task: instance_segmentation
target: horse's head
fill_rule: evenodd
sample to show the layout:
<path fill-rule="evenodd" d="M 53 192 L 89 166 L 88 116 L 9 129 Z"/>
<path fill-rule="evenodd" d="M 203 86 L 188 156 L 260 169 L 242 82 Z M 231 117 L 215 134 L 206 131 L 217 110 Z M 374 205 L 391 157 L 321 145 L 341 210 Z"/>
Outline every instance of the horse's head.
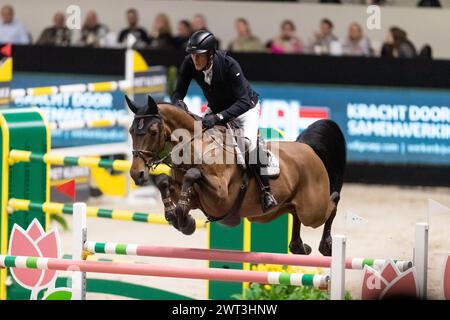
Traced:
<path fill-rule="evenodd" d="M 166 140 L 166 134 L 163 121 L 159 113 L 158 105 L 149 95 L 147 105 L 139 106 L 125 95 L 126 102 L 129 108 L 135 115 L 131 126 L 129 132 L 132 138 L 133 152 L 133 156 L 130 174 L 136 185 L 143 185 L 147 183 L 149 179 L 149 170 L 152 164 L 159 159 L 157 158 L 164 148 Z"/>

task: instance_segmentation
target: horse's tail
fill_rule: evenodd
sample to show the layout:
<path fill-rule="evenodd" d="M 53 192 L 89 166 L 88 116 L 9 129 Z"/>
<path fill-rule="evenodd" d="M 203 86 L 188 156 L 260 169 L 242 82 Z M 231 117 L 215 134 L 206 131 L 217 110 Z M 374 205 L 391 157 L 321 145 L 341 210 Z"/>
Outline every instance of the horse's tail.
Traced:
<path fill-rule="evenodd" d="M 343 184 L 346 161 L 346 142 L 343 134 L 336 122 L 326 119 L 316 121 L 312 124 L 298 136 L 296 141 L 309 145 L 322 160 L 327 170 L 330 183 L 330 195 L 334 192 L 340 192 Z"/>

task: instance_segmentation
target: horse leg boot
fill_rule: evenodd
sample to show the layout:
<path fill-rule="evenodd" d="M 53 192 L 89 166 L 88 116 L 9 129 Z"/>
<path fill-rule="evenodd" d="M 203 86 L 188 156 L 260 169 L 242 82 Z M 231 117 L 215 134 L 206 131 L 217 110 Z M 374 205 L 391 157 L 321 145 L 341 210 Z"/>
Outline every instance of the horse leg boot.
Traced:
<path fill-rule="evenodd" d="M 289 249 L 291 253 L 295 254 L 299 254 L 308 255 L 310 254 L 312 250 L 310 246 L 306 244 L 304 244 L 302 240 L 300 235 L 301 223 L 297 215 L 294 210 L 294 212 L 292 212 L 293 221 L 292 230 L 291 240 L 289 244 Z"/>
<path fill-rule="evenodd" d="M 258 156 L 256 156 L 256 163 L 248 164 L 260 188 L 261 192 L 261 204 L 263 212 L 265 212 L 277 206 L 278 204 L 271 192 L 270 184 L 269 179 L 266 175 L 261 174 L 261 169 L 263 165 L 262 165 Z"/>
<path fill-rule="evenodd" d="M 175 209 L 175 205 L 170 195 L 170 177 L 165 174 L 160 174 L 158 175 L 153 175 L 151 176 L 155 185 L 156 185 L 160 192 L 164 206 L 165 219 L 177 229 L 179 229 L 178 222 L 176 218 Z"/>
<path fill-rule="evenodd" d="M 183 234 L 187 235 L 191 235 L 195 231 L 196 227 L 195 220 L 189 213 L 189 197 L 192 187 L 194 183 L 202 178 L 202 175 L 199 169 L 195 168 L 190 168 L 184 175 L 182 188 L 180 193 L 180 197 L 175 210 L 178 223 L 179 229 Z"/>
<path fill-rule="evenodd" d="M 332 243 L 331 230 L 332 224 L 337 212 L 337 206 L 340 199 L 340 196 L 338 192 L 333 192 L 330 198 L 331 214 L 328 219 L 325 223 L 324 227 L 321 241 L 319 245 L 319 251 L 325 256 L 332 256 Z"/>

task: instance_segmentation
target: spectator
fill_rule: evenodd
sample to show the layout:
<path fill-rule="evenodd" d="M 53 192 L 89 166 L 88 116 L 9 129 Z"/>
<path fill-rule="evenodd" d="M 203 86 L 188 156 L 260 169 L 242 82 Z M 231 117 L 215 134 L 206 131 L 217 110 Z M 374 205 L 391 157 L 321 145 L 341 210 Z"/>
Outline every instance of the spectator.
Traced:
<path fill-rule="evenodd" d="M 53 19 L 53 26 L 45 28 L 41 34 L 36 44 L 41 45 L 66 46 L 69 46 L 71 42 L 71 30 L 68 29 L 65 24 L 65 14 L 62 12 L 55 12 Z"/>
<path fill-rule="evenodd" d="M 206 19 L 204 15 L 202 14 L 197 14 L 193 16 L 191 23 L 192 28 L 192 32 L 194 32 L 200 30 L 205 30 L 210 32 L 209 28 L 208 28 Z M 221 41 L 216 35 L 216 47 L 219 49 L 221 46 Z"/>
<path fill-rule="evenodd" d="M 263 45 L 258 37 L 252 35 L 251 30 L 249 24 L 247 20 L 243 18 L 238 18 L 235 23 L 235 26 L 238 36 L 230 43 L 229 48 L 230 51 L 241 52 L 257 52 L 264 51 Z"/>
<path fill-rule="evenodd" d="M 14 19 L 14 11 L 13 7 L 9 5 L 6 5 L 1 8 L 1 12 L 2 22 L 0 25 L 0 43 L 25 44 L 30 43 L 30 38 L 27 30 L 20 20 Z"/>
<path fill-rule="evenodd" d="M 209 31 L 208 27 L 207 26 L 206 18 L 201 14 L 196 14 L 192 19 L 191 24 L 193 33 L 194 32 L 200 30 L 205 30 Z"/>
<path fill-rule="evenodd" d="M 103 24 L 99 23 L 98 20 L 97 15 L 95 11 L 88 11 L 81 31 L 81 37 L 78 43 L 82 46 L 91 47 L 101 47 L 105 46 L 107 40 L 107 36 L 109 31 L 109 28 Z"/>
<path fill-rule="evenodd" d="M 414 46 L 411 41 L 407 37 L 407 33 L 400 28 L 396 27 L 391 27 L 386 37 L 385 43 L 383 45 L 381 53 L 382 57 L 407 58 L 412 58 L 416 56 L 416 50 Z"/>
<path fill-rule="evenodd" d="M 128 26 L 127 28 L 121 30 L 118 37 L 118 41 L 122 46 L 126 46 L 126 42 L 129 34 L 131 34 L 136 38 L 136 42 L 133 44 L 133 48 L 143 48 L 150 45 L 151 41 L 146 31 L 138 25 L 139 18 L 137 10 L 133 8 L 127 10 L 126 15 Z"/>
<path fill-rule="evenodd" d="M 180 20 L 178 24 L 178 34 L 174 39 L 174 44 L 176 48 L 180 48 L 185 49 L 188 41 L 192 33 L 192 29 L 191 24 L 188 20 Z"/>
<path fill-rule="evenodd" d="M 290 20 L 285 20 L 281 23 L 280 28 L 281 34 L 277 37 L 272 40 L 270 46 L 270 53 L 303 53 L 303 45 L 301 41 L 295 34 L 296 29 L 294 23 Z"/>
<path fill-rule="evenodd" d="M 151 43 L 150 47 L 154 49 L 169 49 L 174 48 L 174 40 L 172 36 L 172 31 L 169 19 L 167 15 L 163 13 L 159 13 L 156 17 L 154 21 L 152 34 L 151 35 L 153 39 L 152 43 Z"/>
<path fill-rule="evenodd" d="M 329 19 L 323 18 L 320 23 L 320 31 L 315 33 L 312 42 L 310 46 L 310 51 L 319 54 L 339 54 L 340 48 L 340 44 L 337 37 L 333 33 L 334 25 Z"/>
<path fill-rule="evenodd" d="M 350 24 L 348 32 L 348 37 L 343 46 L 343 51 L 344 55 L 357 56 L 371 56 L 372 52 L 371 45 L 369 39 L 363 35 L 363 31 L 361 27 L 358 23 L 354 22 Z"/>

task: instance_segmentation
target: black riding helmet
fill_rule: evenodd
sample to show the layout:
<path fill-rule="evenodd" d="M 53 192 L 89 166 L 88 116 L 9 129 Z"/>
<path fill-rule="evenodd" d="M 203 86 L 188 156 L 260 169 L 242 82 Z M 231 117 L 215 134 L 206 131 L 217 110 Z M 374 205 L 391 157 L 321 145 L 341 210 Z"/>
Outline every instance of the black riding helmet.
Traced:
<path fill-rule="evenodd" d="M 192 34 L 189 40 L 186 48 L 186 52 L 191 53 L 202 53 L 206 52 L 210 50 L 216 50 L 216 40 L 214 35 L 210 32 L 206 30 L 199 30 Z"/>

